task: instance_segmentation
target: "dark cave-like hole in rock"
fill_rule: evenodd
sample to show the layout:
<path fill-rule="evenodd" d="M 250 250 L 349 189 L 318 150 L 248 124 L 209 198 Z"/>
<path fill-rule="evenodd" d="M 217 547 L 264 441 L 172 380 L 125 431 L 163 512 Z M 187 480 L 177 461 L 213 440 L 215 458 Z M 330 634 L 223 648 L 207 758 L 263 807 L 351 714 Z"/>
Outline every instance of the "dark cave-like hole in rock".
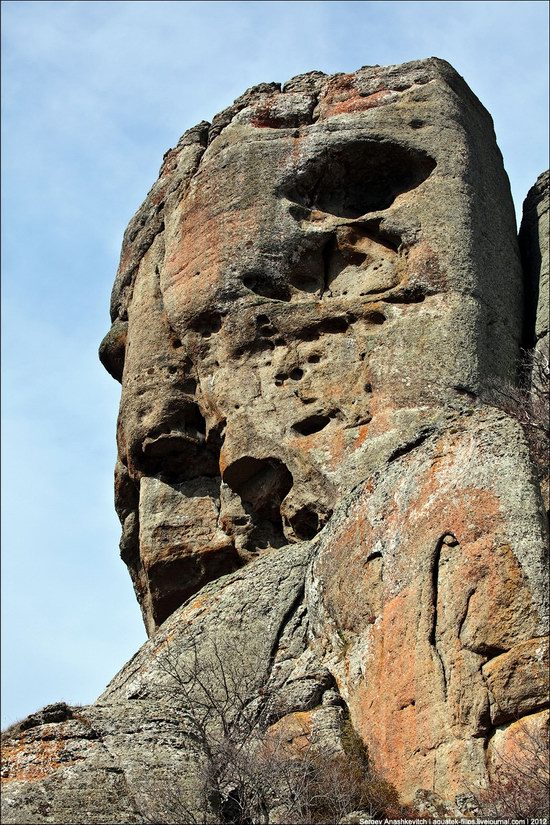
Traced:
<path fill-rule="evenodd" d="M 303 370 L 299 368 L 295 368 L 290 371 L 289 376 L 292 380 L 299 381 L 303 376 Z"/>
<path fill-rule="evenodd" d="M 206 422 L 197 404 L 190 401 L 185 401 L 180 398 L 173 405 L 173 409 L 166 412 L 162 423 L 148 432 L 141 445 L 139 453 L 134 456 L 134 462 L 140 471 L 148 475 L 161 477 L 163 480 L 174 483 L 201 476 L 216 476 L 219 472 L 219 453 L 220 447 L 218 433 L 213 431 L 213 435 L 206 436 Z"/>
<path fill-rule="evenodd" d="M 367 313 L 365 317 L 366 322 L 372 325 L 381 325 L 386 322 L 386 318 L 383 313 L 376 311 L 372 311 Z"/>
<path fill-rule="evenodd" d="M 307 436 L 322 431 L 330 422 L 331 418 L 327 415 L 315 414 L 308 417 L 292 425 L 292 429 L 301 435 Z"/>
<path fill-rule="evenodd" d="M 223 474 L 223 481 L 240 497 L 244 507 L 250 514 L 255 525 L 260 528 L 263 522 L 270 522 L 262 526 L 268 527 L 268 532 L 276 532 L 276 539 L 280 540 L 283 536 L 282 529 L 282 521 L 280 511 L 281 503 L 292 487 L 293 483 L 292 475 L 284 463 L 275 457 L 271 457 L 260 459 L 249 456 L 243 456 L 235 461 L 226 468 Z"/>
<path fill-rule="evenodd" d="M 415 188 L 428 178 L 436 165 L 435 160 L 422 150 L 386 141 L 358 140 L 326 148 L 316 157 L 310 160 L 302 171 L 291 181 L 282 187 L 281 194 L 297 204 L 344 218 L 356 218 L 368 213 L 387 209 L 399 194 Z"/>
<path fill-rule="evenodd" d="M 174 386 L 182 392 L 189 395 L 194 395 L 196 391 L 197 385 L 197 381 L 191 377 L 180 380 Z"/>
<path fill-rule="evenodd" d="M 393 294 L 386 295 L 382 300 L 386 303 L 395 304 L 410 304 L 421 303 L 425 300 L 426 296 L 418 287 L 407 287 L 409 288 L 400 289 Z"/>
<path fill-rule="evenodd" d="M 322 288 L 324 280 L 322 276 L 324 271 L 320 268 L 320 274 L 318 278 L 311 275 L 304 276 L 302 273 L 294 273 L 290 279 L 290 284 L 303 292 L 310 293 L 310 294 L 318 292 Z"/>
<path fill-rule="evenodd" d="M 207 338 L 220 331 L 223 320 L 222 315 L 217 312 L 214 311 L 210 312 L 203 312 L 195 319 L 191 325 L 191 328 L 200 333 L 202 337 Z"/>
<path fill-rule="evenodd" d="M 349 327 L 350 323 L 347 318 L 341 317 L 327 318 L 320 322 L 318 328 L 321 333 L 334 334 L 342 333 L 346 332 Z"/>
<path fill-rule="evenodd" d="M 290 291 L 287 285 L 279 279 L 267 273 L 257 272 L 249 273 L 243 276 L 242 281 L 245 287 L 256 294 L 265 297 L 286 302 L 290 301 Z"/>
<path fill-rule="evenodd" d="M 309 541 L 318 533 L 321 527 L 319 516 L 312 506 L 304 506 L 293 515 L 289 520 L 295 535 L 301 541 Z"/>

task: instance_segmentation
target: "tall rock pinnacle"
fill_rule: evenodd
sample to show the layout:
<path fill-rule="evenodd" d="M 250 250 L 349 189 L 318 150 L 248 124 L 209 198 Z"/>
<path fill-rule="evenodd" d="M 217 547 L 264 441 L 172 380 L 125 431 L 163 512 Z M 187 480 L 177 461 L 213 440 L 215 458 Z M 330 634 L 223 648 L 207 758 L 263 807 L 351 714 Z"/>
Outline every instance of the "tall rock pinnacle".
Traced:
<path fill-rule="evenodd" d="M 548 640 L 547 519 L 528 440 L 516 416 L 495 403 L 495 387 L 514 387 L 521 348 L 548 337 L 541 308 L 548 280 L 540 279 L 541 180 L 527 205 L 520 259 L 512 200 L 490 116 L 453 67 L 434 57 L 400 66 L 365 67 L 352 74 L 305 73 L 282 85 L 268 82 L 252 88 L 211 121 L 191 128 L 165 156 L 158 179 L 126 230 L 111 303 L 112 327 L 100 346 L 101 361 L 122 386 L 117 436 L 116 507 L 122 525 L 121 556 L 128 567 L 150 639 L 89 708 L 48 707 L 7 732 L 5 822 L 230 822 L 249 789 L 236 768 L 234 742 L 254 765 L 283 748 L 295 767 L 304 753 L 354 760 L 350 740 L 377 776 L 417 810 L 458 816 L 472 811 L 471 796 L 496 777 L 503 754 L 515 754 L 527 730 L 541 732 L 548 719 Z M 262 775 L 262 822 L 302 822 Z"/>
<path fill-rule="evenodd" d="M 113 327 L 102 347 L 102 361 L 122 383 L 118 439 L 117 506 L 124 528 L 122 547 L 150 633 L 203 584 L 287 543 L 312 539 L 326 524 L 339 501 L 367 475 L 375 445 L 385 435 L 386 457 L 404 440 L 411 440 L 438 408 L 467 409 L 489 377 L 512 376 L 522 331 L 522 281 L 510 192 L 488 114 L 448 64 L 435 59 L 399 67 L 367 67 L 351 75 L 307 74 L 284 85 L 263 84 L 242 95 L 230 109 L 189 131 L 165 157 L 159 179 L 127 229 L 112 299 Z"/>

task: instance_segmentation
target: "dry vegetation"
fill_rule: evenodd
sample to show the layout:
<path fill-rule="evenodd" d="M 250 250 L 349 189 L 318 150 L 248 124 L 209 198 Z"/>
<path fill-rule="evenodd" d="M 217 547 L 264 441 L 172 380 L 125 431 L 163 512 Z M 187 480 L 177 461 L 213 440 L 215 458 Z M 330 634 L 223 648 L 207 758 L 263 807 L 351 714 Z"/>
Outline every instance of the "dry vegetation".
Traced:
<path fill-rule="evenodd" d="M 535 727 L 527 722 L 523 725 L 513 752 L 504 754 L 496 753 L 494 758 L 495 764 L 492 781 L 489 788 L 475 795 L 476 805 L 479 816 L 491 819 L 510 819 L 548 821 L 550 817 L 550 762 L 548 725 Z"/>
<path fill-rule="evenodd" d="M 198 783 L 191 792 L 185 777 L 152 781 L 139 795 L 141 813 L 149 823 L 231 823 L 235 825 L 251 825 L 255 823 L 338 823 L 348 814 L 360 810 L 369 818 L 403 814 L 395 789 L 371 771 L 364 745 L 347 720 L 344 726 L 341 751 L 324 749 L 314 742 L 307 728 L 289 744 L 288 739 L 274 732 L 272 724 L 281 714 L 275 694 L 264 690 L 258 700 L 250 701 L 257 671 L 253 663 L 234 665 L 239 658 L 213 643 L 207 662 L 194 647 L 189 647 L 185 665 L 164 655 L 162 666 L 168 678 L 168 687 L 181 709 L 181 721 L 197 754 Z"/>
<path fill-rule="evenodd" d="M 533 461 L 541 476 L 548 476 L 548 470 L 550 438 L 550 363 L 547 355 L 541 350 L 521 350 L 517 381 L 515 384 L 507 383 L 494 384 L 489 390 L 486 401 L 502 409 L 518 420 L 525 432 Z"/>

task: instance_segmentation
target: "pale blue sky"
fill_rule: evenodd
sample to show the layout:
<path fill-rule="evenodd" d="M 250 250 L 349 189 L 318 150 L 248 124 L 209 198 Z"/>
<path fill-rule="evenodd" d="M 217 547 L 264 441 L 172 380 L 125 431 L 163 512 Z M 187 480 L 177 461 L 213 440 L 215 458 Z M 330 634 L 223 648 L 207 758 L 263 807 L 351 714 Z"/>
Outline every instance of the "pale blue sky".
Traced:
<path fill-rule="evenodd" d="M 548 4 L 544 2 L 85 2 L 2 2 L 3 322 L 3 578 L 3 725 L 51 701 L 90 702 L 146 638 L 126 569 L 118 557 L 119 528 L 112 504 L 112 471 L 115 458 L 115 425 L 119 386 L 101 369 L 95 351 L 109 324 L 109 297 L 124 227 L 156 178 L 163 154 L 192 125 L 217 113 L 248 87 L 263 81 L 282 81 L 307 70 L 352 71 L 365 64 L 389 64 L 436 55 L 453 63 L 491 113 L 518 208 L 531 183 L 548 164 Z"/>

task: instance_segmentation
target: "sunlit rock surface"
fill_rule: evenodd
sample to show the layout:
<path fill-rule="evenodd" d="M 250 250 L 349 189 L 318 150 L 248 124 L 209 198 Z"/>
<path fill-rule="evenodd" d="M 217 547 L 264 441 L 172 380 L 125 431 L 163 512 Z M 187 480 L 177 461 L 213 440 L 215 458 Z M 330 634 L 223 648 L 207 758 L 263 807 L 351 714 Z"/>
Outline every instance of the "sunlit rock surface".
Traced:
<path fill-rule="evenodd" d="M 487 388 L 515 380 L 520 347 L 547 340 L 547 254 L 544 250 L 544 175 L 529 195 L 522 232 L 522 270 L 510 191 L 488 112 L 446 62 L 433 58 L 398 66 L 366 68 L 330 77 L 317 72 L 251 89 L 212 121 L 189 130 L 165 156 L 159 177 L 126 231 L 111 305 L 112 327 L 101 345 L 100 360 L 123 386 L 117 436 L 116 505 L 122 526 L 121 555 L 128 567 L 150 639 L 89 708 L 48 708 L 7 732 L 5 752 L 5 822 L 145 822 L 155 790 L 177 777 L 190 810 L 205 812 L 199 790 L 202 754 L 184 733 L 182 720 L 193 701 L 173 679 L 197 663 L 207 671 L 213 655 L 240 684 L 239 702 L 259 708 L 264 696 L 277 698 L 267 722 L 269 735 L 338 752 L 349 723 L 364 742 L 372 766 L 408 801 L 418 797 L 440 800 L 456 815 L 471 789 L 485 784 L 495 769 L 495 753 L 512 751 L 525 721 L 547 716 L 547 523 L 539 483 L 523 430 L 515 418 L 485 402 Z"/>

